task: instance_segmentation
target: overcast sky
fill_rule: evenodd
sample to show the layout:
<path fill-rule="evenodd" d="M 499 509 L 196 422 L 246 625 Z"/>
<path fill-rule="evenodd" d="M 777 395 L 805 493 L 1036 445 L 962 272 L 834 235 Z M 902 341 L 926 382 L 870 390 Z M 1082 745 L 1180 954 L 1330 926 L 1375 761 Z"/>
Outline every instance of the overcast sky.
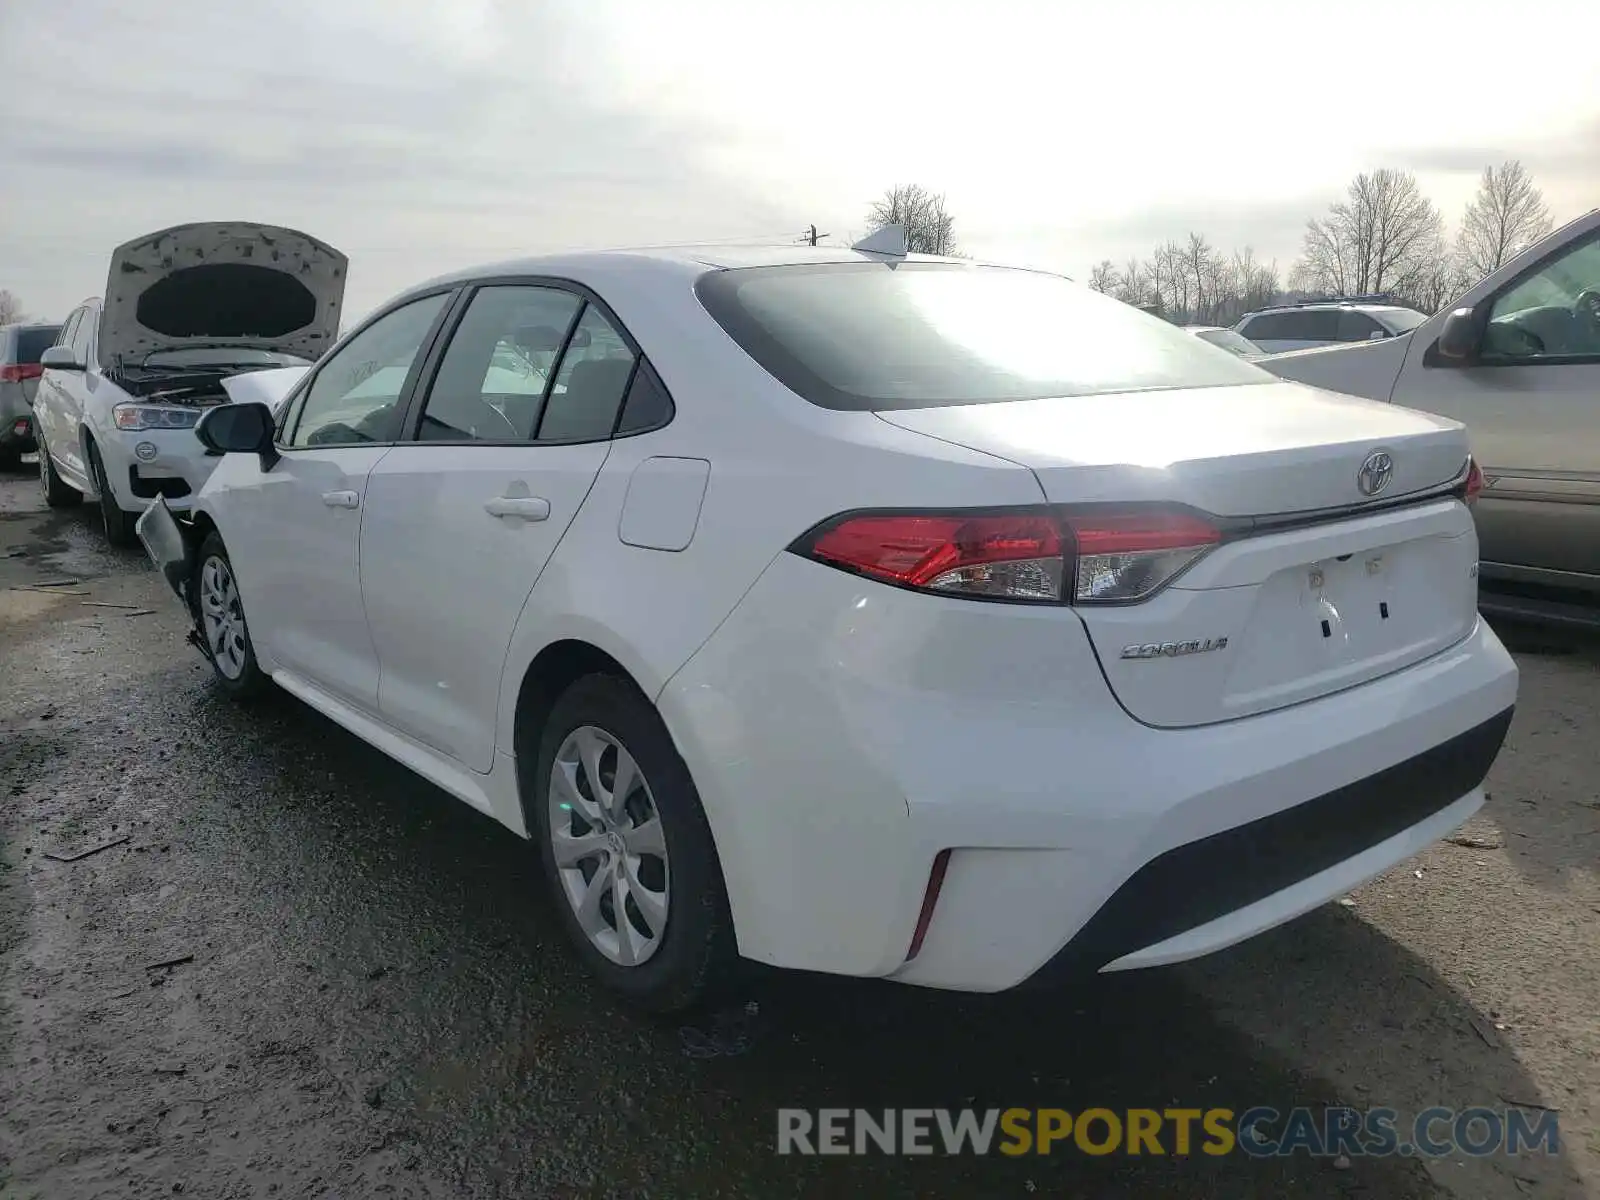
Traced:
<path fill-rule="evenodd" d="M 1193 229 L 1289 267 L 1307 217 L 1324 209 L 1356 171 L 1387 165 L 1414 170 L 1452 223 L 1486 162 L 1519 156 L 1535 175 L 1559 221 L 1600 204 L 1600 11 L 1586 1 L 1128 0 L 1092 5 L 1055 0 L 813 0 L 805 6 L 746 0 L 164 0 L 138 6 L 102 0 L 0 0 L 0 279 L 35 315 L 57 317 L 103 287 L 111 248 L 140 233 L 191 220 L 247 219 L 298 227 L 340 247 L 353 261 L 345 312 L 352 319 L 403 286 L 455 266 L 553 249 L 711 240 L 790 240 L 813 220 L 826 234 L 860 234 L 869 202 L 891 184 L 915 181 L 946 193 L 963 250 L 1080 276 L 1101 256 L 1119 261 Z"/>

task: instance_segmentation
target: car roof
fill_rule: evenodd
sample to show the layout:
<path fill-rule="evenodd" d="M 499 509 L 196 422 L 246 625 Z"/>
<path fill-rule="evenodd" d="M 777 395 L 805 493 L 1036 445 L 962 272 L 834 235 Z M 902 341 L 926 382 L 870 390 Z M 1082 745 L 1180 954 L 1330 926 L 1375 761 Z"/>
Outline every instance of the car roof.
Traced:
<path fill-rule="evenodd" d="M 1400 312 L 1418 311 L 1404 305 L 1353 301 L 1324 301 L 1271 306 L 1246 313 L 1246 318 L 1269 313 L 1302 311 L 1349 310 L 1371 313 Z"/>
<path fill-rule="evenodd" d="M 485 278 L 527 276 L 573 277 L 581 283 L 587 275 L 637 274 L 642 277 L 671 273 L 693 278 L 711 271 L 754 267 L 882 262 L 889 256 L 859 252 L 852 249 L 779 244 L 691 244 L 685 245 L 608 249 L 534 256 L 486 263 L 437 276 L 405 290 L 393 299 L 445 286 Z M 911 253 L 893 260 L 973 266 L 995 265 L 971 260 Z"/>

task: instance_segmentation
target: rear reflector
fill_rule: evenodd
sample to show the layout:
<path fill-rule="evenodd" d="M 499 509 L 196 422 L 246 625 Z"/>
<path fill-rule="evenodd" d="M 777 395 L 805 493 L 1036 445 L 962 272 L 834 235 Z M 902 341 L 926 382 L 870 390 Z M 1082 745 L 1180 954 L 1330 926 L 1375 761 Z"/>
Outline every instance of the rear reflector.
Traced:
<path fill-rule="evenodd" d="M 30 379 L 40 378 L 44 372 L 41 365 L 37 363 L 13 363 L 11 364 L 0 364 L 0 382 L 19 382 Z"/>
<path fill-rule="evenodd" d="M 1152 595 L 1220 541 L 1221 532 L 1202 517 L 1186 511 L 1155 508 L 1081 510 L 1040 508 L 992 511 L 847 513 L 822 524 L 797 541 L 790 549 L 815 560 L 897 586 L 976 599 L 1040 603 L 1129 603 Z"/>
<path fill-rule="evenodd" d="M 928 884 L 913 937 L 905 961 L 909 962 L 917 956 L 925 939 L 942 888 L 948 865 L 950 850 L 946 849 L 939 852 L 934 859 Z"/>

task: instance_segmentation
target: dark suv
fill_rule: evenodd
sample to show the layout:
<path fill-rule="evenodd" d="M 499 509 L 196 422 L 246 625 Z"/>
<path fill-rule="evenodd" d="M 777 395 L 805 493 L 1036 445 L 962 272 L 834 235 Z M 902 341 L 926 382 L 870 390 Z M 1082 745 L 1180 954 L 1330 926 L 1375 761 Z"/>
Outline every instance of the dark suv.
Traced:
<path fill-rule="evenodd" d="M 44 350 L 54 345 L 61 327 L 53 324 L 18 324 L 0 325 L 0 468 L 14 467 L 22 454 L 36 449 L 32 403 L 41 373 L 40 358 Z"/>

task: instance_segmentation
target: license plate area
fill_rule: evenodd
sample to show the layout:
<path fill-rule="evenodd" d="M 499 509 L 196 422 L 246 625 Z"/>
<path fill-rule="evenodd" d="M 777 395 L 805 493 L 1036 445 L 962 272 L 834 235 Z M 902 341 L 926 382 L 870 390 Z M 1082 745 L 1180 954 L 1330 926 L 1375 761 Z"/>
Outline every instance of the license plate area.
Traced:
<path fill-rule="evenodd" d="M 1398 670 L 1453 645 L 1469 634 L 1476 620 L 1476 591 L 1472 577 L 1475 555 L 1471 538 L 1429 537 L 1362 550 L 1278 571 L 1261 585 L 1240 644 L 1241 651 L 1225 686 L 1230 707 L 1251 710 L 1326 693 Z"/>

